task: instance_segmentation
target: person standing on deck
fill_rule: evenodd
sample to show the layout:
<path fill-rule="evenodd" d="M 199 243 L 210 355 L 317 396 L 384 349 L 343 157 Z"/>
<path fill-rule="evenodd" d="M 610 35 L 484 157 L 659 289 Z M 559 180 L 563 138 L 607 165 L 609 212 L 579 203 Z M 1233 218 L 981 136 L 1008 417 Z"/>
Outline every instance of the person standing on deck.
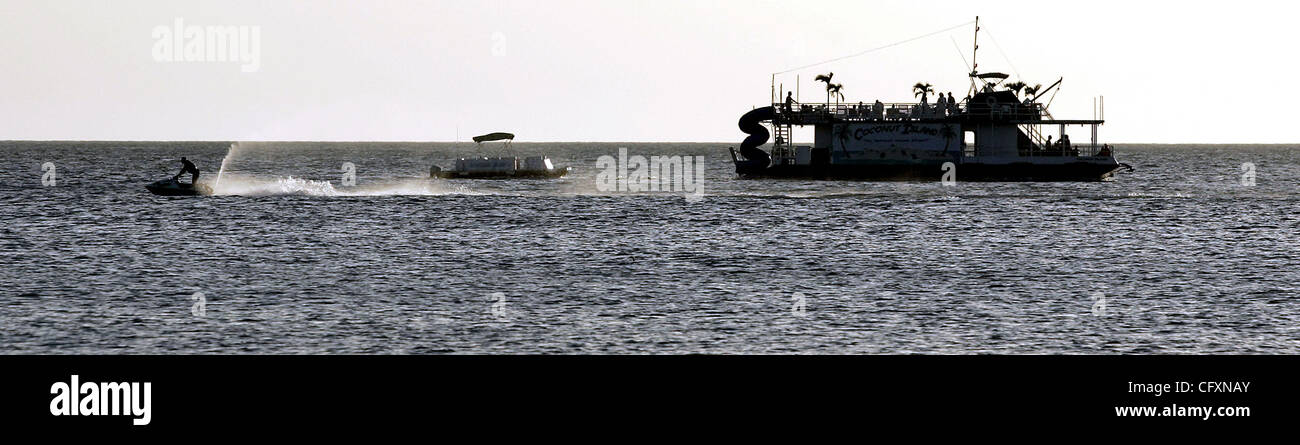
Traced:
<path fill-rule="evenodd" d="M 951 92 L 947 92 L 947 99 L 948 105 L 950 109 L 949 114 L 951 115 L 955 115 L 959 114 L 959 108 L 957 103 Z"/>
<path fill-rule="evenodd" d="M 938 98 L 936 102 L 935 110 L 938 117 L 944 117 L 948 110 L 946 99 L 943 94 L 938 94 Z"/>
<path fill-rule="evenodd" d="M 783 111 L 788 114 L 792 112 L 792 107 L 795 102 L 792 96 L 793 92 L 787 92 L 787 96 L 784 102 Z"/>

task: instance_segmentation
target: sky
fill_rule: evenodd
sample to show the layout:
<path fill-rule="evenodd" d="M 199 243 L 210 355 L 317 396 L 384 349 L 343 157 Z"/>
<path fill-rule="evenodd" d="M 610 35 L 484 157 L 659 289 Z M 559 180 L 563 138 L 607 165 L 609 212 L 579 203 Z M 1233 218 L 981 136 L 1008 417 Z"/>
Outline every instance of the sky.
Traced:
<path fill-rule="evenodd" d="M 1293 117 L 1300 100 L 1293 18 L 1298 7 L 1288 2 L 813 1 L 562 1 L 382 1 L 4 0 L 0 5 L 0 140 L 186 140 L 463 141 L 476 134 L 498 131 L 516 132 L 518 141 L 740 142 L 737 118 L 769 100 L 774 73 L 873 49 L 981 19 L 979 70 L 1004 72 L 1029 84 L 1049 84 L 1065 78 L 1049 109 L 1058 118 L 1092 118 L 1094 98 L 1104 95 L 1106 123 L 1100 131 L 1103 143 L 1300 143 Z M 912 102 L 911 85 L 922 80 L 962 98 L 967 90 L 973 24 L 907 43 L 776 76 L 779 89 L 797 90 L 802 102 L 825 101 L 825 90 L 811 78 L 832 71 L 849 101 Z M 180 48 L 168 53 L 160 41 L 194 43 L 158 32 L 179 20 L 187 27 L 242 27 L 249 51 L 234 61 L 219 61 L 206 45 L 196 45 L 190 62 Z"/>

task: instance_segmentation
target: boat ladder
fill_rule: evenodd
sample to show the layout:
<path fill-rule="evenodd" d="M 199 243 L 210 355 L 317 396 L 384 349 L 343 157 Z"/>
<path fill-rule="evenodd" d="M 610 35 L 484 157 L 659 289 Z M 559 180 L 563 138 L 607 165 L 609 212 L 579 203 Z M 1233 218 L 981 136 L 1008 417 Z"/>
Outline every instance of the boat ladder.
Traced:
<path fill-rule="evenodd" d="M 788 124 L 779 124 L 773 123 L 774 142 L 772 152 L 775 164 L 787 164 L 793 162 L 795 155 L 793 148 L 791 139 L 792 135 L 792 126 Z"/>

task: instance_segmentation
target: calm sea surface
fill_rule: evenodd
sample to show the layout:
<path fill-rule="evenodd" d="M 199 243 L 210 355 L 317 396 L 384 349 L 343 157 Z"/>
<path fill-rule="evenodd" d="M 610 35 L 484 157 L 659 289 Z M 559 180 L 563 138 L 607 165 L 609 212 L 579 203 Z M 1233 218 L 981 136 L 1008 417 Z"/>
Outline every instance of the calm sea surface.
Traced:
<path fill-rule="evenodd" d="M 1137 170 L 1103 183 L 874 183 L 736 179 L 724 144 L 514 144 L 514 155 L 545 154 L 576 171 L 562 180 L 513 182 L 429 180 L 428 167 L 476 152 L 469 143 L 243 143 L 233 153 L 225 142 L 0 142 L 0 353 L 945 353 L 1143 354 L 1148 353 L 1300 353 L 1300 146 L 1117 146 L 1117 156 Z M 689 202 L 679 194 L 599 192 L 596 158 L 616 154 L 621 146 L 636 155 L 702 155 L 707 165 L 703 200 Z M 180 155 L 195 161 L 211 182 L 225 159 L 218 197 L 171 198 L 149 195 L 144 184 L 176 173 Z M 355 165 L 356 186 L 343 186 L 343 163 Z M 1254 164 L 1255 186 L 1242 185 L 1243 163 Z M 53 163 L 53 179 L 41 165 Z"/>

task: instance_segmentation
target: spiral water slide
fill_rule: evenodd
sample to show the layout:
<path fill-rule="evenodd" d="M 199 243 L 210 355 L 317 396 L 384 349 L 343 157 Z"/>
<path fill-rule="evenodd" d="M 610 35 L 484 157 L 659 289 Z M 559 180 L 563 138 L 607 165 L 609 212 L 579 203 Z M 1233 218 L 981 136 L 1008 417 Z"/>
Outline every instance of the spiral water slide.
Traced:
<path fill-rule="evenodd" d="M 756 164 L 760 164 L 765 167 L 770 163 L 770 155 L 758 147 L 767 142 L 770 136 L 769 131 L 762 125 L 762 121 L 774 119 L 775 111 L 774 107 L 769 106 L 755 109 L 742 115 L 738 123 L 740 130 L 750 135 L 741 143 L 739 153 L 747 160 Z"/>

